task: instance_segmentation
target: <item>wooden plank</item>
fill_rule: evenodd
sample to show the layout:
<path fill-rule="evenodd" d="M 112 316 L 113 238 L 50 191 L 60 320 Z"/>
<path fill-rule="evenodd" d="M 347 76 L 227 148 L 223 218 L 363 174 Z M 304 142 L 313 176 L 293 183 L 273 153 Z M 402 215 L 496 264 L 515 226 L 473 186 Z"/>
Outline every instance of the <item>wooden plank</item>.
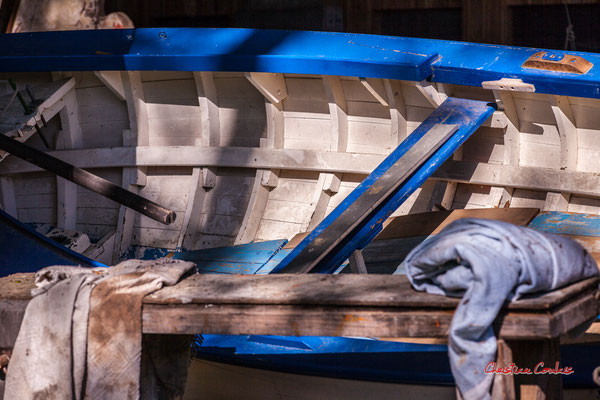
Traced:
<path fill-rule="evenodd" d="M 513 355 L 515 364 L 519 366 L 527 366 L 533 370 L 542 361 L 545 368 L 554 368 L 557 362 L 560 362 L 560 351 L 559 340 L 555 339 L 554 340 L 532 341 L 506 341 Z M 535 400 L 539 399 L 550 400 L 562 400 L 562 379 L 560 375 L 556 374 L 520 374 L 514 376 L 515 390 L 520 399 L 527 400 Z"/>
<path fill-rule="evenodd" d="M 131 71 L 121 71 L 121 76 L 127 108 L 129 123 L 129 129 L 123 131 L 123 146 L 136 148 L 139 146 L 149 146 L 149 128 L 148 115 L 145 96 L 140 74 L 139 72 Z M 116 264 L 131 245 L 133 234 L 133 227 L 135 215 L 134 211 L 121 205 L 119 210 L 112 264 Z M 139 186 L 145 186 L 145 168 L 137 166 L 130 168 L 123 168 L 122 175 L 122 187 L 135 193 L 139 192 Z M 139 181 L 137 177 L 143 177 Z"/>
<path fill-rule="evenodd" d="M 0 177 L 0 188 L 2 195 L 1 204 L 4 211 L 13 217 L 17 219 L 17 207 L 15 191 L 14 182 L 12 177 Z"/>
<path fill-rule="evenodd" d="M 94 71 L 94 75 L 103 83 L 104 83 L 117 98 L 122 101 L 125 101 L 125 95 L 124 91 L 123 82 L 119 71 Z"/>
<path fill-rule="evenodd" d="M 282 100 L 285 99 L 288 95 L 284 77 L 282 73 L 271 73 L 252 72 L 248 73 L 244 73 L 249 82 L 273 104 L 277 109 L 282 110 Z"/>
<path fill-rule="evenodd" d="M 492 387 L 492 395 L 491 393 L 492 400 L 516 400 L 514 381 L 514 374 L 498 374 L 494 376 Z M 504 368 L 510 366 L 513 362 L 513 355 L 510 347 L 504 339 L 497 339 L 497 356 L 496 361 L 498 369 Z"/>
<path fill-rule="evenodd" d="M 381 80 L 369 78 L 360 78 L 360 82 L 379 103 L 387 108 L 389 105 L 387 100 L 387 96 L 385 92 L 385 88 Z"/>
<path fill-rule="evenodd" d="M 596 215 L 562 212 L 542 212 L 531 222 L 530 227 L 543 231 L 557 234 L 596 237 L 600 237 L 600 216 Z"/>
<path fill-rule="evenodd" d="M 146 166 L 217 167 L 253 168 L 346 173 L 368 175 L 385 157 L 378 155 L 328 152 L 308 150 L 276 149 L 235 147 L 205 149 L 197 146 L 154 146 L 150 147 L 127 148 L 123 147 L 61 151 L 53 151 L 49 154 L 83 168 L 104 168 Z M 434 172 L 431 179 L 490 186 L 497 186 L 544 191 L 565 192 L 587 197 L 600 197 L 600 177 L 595 173 L 536 167 L 522 167 L 462 161 L 448 161 Z M 5 175 L 19 174 L 42 171 L 41 169 L 19 160 L 6 160 L 0 167 L 0 174 Z"/>
<path fill-rule="evenodd" d="M 186 211 L 183 217 L 182 227 L 179 236 L 177 247 L 181 247 L 185 249 L 192 249 L 194 245 L 197 233 L 201 229 L 201 225 L 204 202 L 206 195 L 206 191 L 201 184 L 202 176 L 202 172 L 200 168 L 193 168 L 192 177 L 192 184 L 189 189 L 188 200 L 186 207 Z"/>
<path fill-rule="evenodd" d="M 173 306 L 145 303 L 143 307 L 143 333 L 191 334 L 195 333 L 218 334 L 254 334 L 312 336 L 345 336 L 398 337 L 402 336 L 421 337 L 434 337 L 447 336 L 453 315 L 453 310 L 382 307 L 325 306 L 244 304 L 237 303 L 231 304 L 217 303 L 212 300 L 203 304 L 184 304 Z M 594 296 L 595 289 L 569 301 L 552 312 L 521 312 L 501 311 L 494 325 L 503 339 L 526 339 L 555 338 L 596 315 L 599 307 Z M 354 275 L 363 278 L 370 275 Z M 356 288 L 345 288 L 352 292 Z M 271 276 L 261 275 L 266 278 Z"/>
<path fill-rule="evenodd" d="M 331 141 L 330 150 L 345 153 L 348 149 L 348 126 L 347 105 L 342 83 L 340 78 L 335 76 L 323 76 L 323 83 L 329 106 L 330 119 L 331 125 Z M 321 189 L 315 193 L 311 208 L 310 219 L 303 224 L 301 230 L 313 229 L 322 221 L 325 216 L 331 196 L 337 193 L 341 180 L 341 174 L 321 173 L 316 187 Z"/>
<path fill-rule="evenodd" d="M 181 231 L 178 240 L 177 247 L 182 247 L 186 249 L 192 249 L 195 244 L 198 233 L 202 231 L 202 216 L 204 209 L 204 204 L 207 190 L 216 186 L 216 168 L 193 168 L 192 177 L 192 183 L 189 189 L 188 201 Z M 203 147 L 219 146 L 221 133 L 217 93 L 212 72 L 193 72 L 194 79 L 201 115 L 201 143 Z"/>
<path fill-rule="evenodd" d="M 337 306 L 408 307 L 444 309 L 454 309 L 458 304 L 460 299 L 418 292 L 413 289 L 405 275 L 368 275 L 346 274 L 332 275 L 322 274 L 274 274 L 272 275 L 237 275 L 233 276 L 211 275 L 193 276 L 186 279 L 175 286 L 164 288 L 145 298 L 145 303 L 160 304 L 205 303 L 218 304 L 260 304 Z M 507 304 L 507 310 L 545 310 L 549 310 L 561 303 L 593 288 L 599 278 L 590 278 L 558 290 L 541 295 L 532 296 Z"/>
<path fill-rule="evenodd" d="M 488 209 L 477 209 L 442 211 L 413 214 L 394 218 L 390 220 L 382 231 L 375 239 L 380 240 L 395 238 L 431 235 L 435 235 L 451 223 L 462 218 L 482 218 L 508 222 L 516 225 L 527 226 L 534 218 L 539 213 L 539 209 L 533 208 L 492 208 Z"/>
<path fill-rule="evenodd" d="M 234 244 L 240 244 L 249 242 L 255 239 L 259 229 L 263 215 L 267 206 L 271 190 L 278 186 L 280 170 L 277 167 L 272 169 L 257 169 L 249 202 L 242 223 L 235 240 Z M 285 131 L 284 118 L 281 104 L 279 109 L 276 105 L 265 100 L 265 108 L 267 128 L 267 138 L 260 138 L 260 148 L 277 149 L 282 149 L 284 145 Z"/>
<path fill-rule="evenodd" d="M 374 241 L 402 238 L 409 238 L 437 234 L 450 223 L 462 218 L 483 218 L 497 220 L 511 223 L 516 225 L 527 226 L 535 217 L 539 213 L 539 209 L 535 208 L 485 208 L 483 209 L 462 209 L 438 211 L 412 214 L 389 218 L 384 224 L 384 228 L 374 239 Z M 293 236 L 284 247 L 286 249 L 292 249 L 302 241 L 310 232 L 303 232 Z M 600 237 L 600 230 L 598 234 Z"/>
<path fill-rule="evenodd" d="M 395 275 L 389 276 L 345 274 L 337 275 L 231 275 L 210 274 L 191 276 L 175 286 L 162 289 L 144 299 L 143 318 L 143 333 L 191 334 L 197 333 L 352 336 L 399 337 L 403 336 L 422 337 L 440 337 L 447 336 L 454 310 L 460 299 L 434 295 L 414 291 L 405 276 Z M 598 278 L 590 278 L 559 290 L 510 303 L 501 312 L 495 323 L 501 337 L 511 339 L 555 338 L 598 314 L 597 290 Z M 16 283 L 14 275 L 0 279 L 0 303 L 29 298 L 34 274 L 20 274 Z"/>
<path fill-rule="evenodd" d="M 439 124 L 434 126 L 411 148 L 400 158 L 386 168 L 380 179 L 376 177 L 367 190 L 340 212 L 339 216 L 328 225 L 323 227 L 315 239 L 307 243 L 305 247 L 292 259 L 286 264 L 284 270 L 288 273 L 297 273 L 308 272 L 328 256 L 338 244 L 344 240 L 359 223 L 368 218 L 370 212 L 389 197 L 394 190 L 432 154 L 458 129 L 456 125 L 447 125 Z"/>
<path fill-rule="evenodd" d="M 78 105 L 76 96 L 74 90 L 70 90 L 63 98 L 64 106 L 60 112 L 60 117 L 62 128 L 58 135 L 55 146 L 56 150 L 67 149 L 77 149 L 83 147 L 83 137 L 78 115 Z M 57 175 L 57 227 L 66 229 L 75 230 L 77 221 L 77 185 Z"/>
<path fill-rule="evenodd" d="M 430 104 L 434 108 L 438 107 L 449 97 L 444 94 L 439 92 L 435 86 L 428 82 L 424 81 L 422 82 L 414 82 L 414 85 L 417 89 Z"/>
<path fill-rule="evenodd" d="M 352 254 L 349 259 L 349 263 L 351 271 L 354 273 L 362 274 L 366 274 L 367 273 L 367 269 L 365 263 L 361 250 L 355 250 Z"/>
<path fill-rule="evenodd" d="M 394 80 L 384 79 L 383 81 L 390 109 L 391 127 L 391 132 L 392 140 L 391 147 L 394 148 L 402 141 L 408 136 L 407 128 L 407 120 L 406 107 L 403 96 L 402 86 L 399 81 Z"/>
<path fill-rule="evenodd" d="M 32 88 L 37 99 L 43 100 L 43 102 L 37 106 L 37 108 L 28 114 L 24 114 L 22 106 L 19 101 L 14 100 L 3 112 L 2 119 L 0 122 L 0 132 L 4 134 L 24 129 L 29 130 L 31 135 L 33 133 L 31 130 L 34 124 L 39 120 L 42 113 L 49 119 L 52 115 L 43 112 L 47 109 L 50 109 L 55 103 L 60 102 L 62 97 L 67 93 L 75 86 L 75 81 L 73 77 L 69 79 L 63 79 L 55 81 L 38 86 Z M 0 97 L 0 102 L 5 108 L 13 94 L 8 94 Z M 21 89 L 21 93 L 25 98 L 29 98 L 25 91 Z"/>

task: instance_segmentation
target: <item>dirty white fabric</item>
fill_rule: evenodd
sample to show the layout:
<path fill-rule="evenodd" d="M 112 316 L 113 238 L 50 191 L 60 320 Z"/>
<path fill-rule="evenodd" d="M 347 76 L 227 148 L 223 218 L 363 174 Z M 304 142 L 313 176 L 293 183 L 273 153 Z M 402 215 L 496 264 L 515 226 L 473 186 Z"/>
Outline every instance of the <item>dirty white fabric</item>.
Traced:
<path fill-rule="evenodd" d="M 6 379 L 5 398 L 18 400 L 41 399 L 138 399 L 140 392 L 140 367 L 142 342 L 141 325 L 141 306 L 143 297 L 165 285 L 174 285 L 187 272 L 194 268 L 194 264 L 178 260 L 162 259 L 153 261 L 129 260 L 110 268 L 48 267 L 36 272 L 36 288 L 31 292 L 34 296 L 27 307 L 10 362 Z"/>
<path fill-rule="evenodd" d="M 489 399 L 493 375 L 484 373 L 485 366 L 495 359 L 497 345 L 495 336 L 491 325 L 506 300 L 515 300 L 525 294 L 550 291 L 583 279 L 598 275 L 598 268 L 593 258 L 576 242 L 568 238 L 529 229 L 498 221 L 469 218 L 452 222 L 436 236 L 422 243 L 411 252 L 395 273 L 405 270 L 411 283 L 416 290 L 437 294 L 463 297 L 451 322 L 449 337 L 449 357 L 453 375 L 464 400 Z"/>

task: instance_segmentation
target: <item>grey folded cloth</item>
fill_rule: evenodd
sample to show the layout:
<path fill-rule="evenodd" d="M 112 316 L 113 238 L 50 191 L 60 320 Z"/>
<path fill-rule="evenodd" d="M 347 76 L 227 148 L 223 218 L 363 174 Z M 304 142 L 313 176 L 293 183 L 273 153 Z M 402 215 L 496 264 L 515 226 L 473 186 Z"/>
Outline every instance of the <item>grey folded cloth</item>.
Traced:
<path fill-rule="evenodd" d="M 493 375 L 484 373 L 485 366 L 495 359 L 497 345 L 495 336 L 491 325 L 506 300 L 515 300 L 525 294 L 550 291 L 580 280 L 598 275 L 598 268 L 594 260 L 581 245 L 569 238 L 516 226 L 508 223 L 490 220 L 469 218 L 453 222 L 435 236 L 418 245 L 397 269 L 396 274 L 404 270 L 415 290 L 436 294 L 462 297 L 451 324 L 449 338 L 449 357 L 453 375 L 464 400 L 489 399 Z"/>
<path fill-rule="evenodd" d="M 159 289 L 164 285 L 174 285 L 187 272 L 195 267 L 193 263 L 177 260 L 162 259 L 150 261 L 129 260 L 110 268 L 86 268 L 62 266 L 44 268 L 36 273 L 36 288 L 31 292 L 34 296 L 27 307 L 8 368 L 4 398 L 13 400 L 46 399 L 134 399 L 140 398 L 140 374 L 142 342 L 141 321 L 142 297 Z M 182 382 L 177 382 L 181 387 L 173 388 L 174 396 L 183 394 Z M 183 372 L 183 383 L 187 371 Z M 182 365 L 187 366 L 187 358 Z M 173 357 L 167 353 L 166 358 Z"/>

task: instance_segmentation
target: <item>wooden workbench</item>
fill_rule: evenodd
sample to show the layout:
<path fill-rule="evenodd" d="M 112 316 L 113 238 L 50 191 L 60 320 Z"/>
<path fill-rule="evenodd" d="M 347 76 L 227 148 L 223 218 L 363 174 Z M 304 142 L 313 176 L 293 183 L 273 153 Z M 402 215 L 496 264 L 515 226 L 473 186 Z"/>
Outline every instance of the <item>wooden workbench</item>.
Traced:
<path fill-rule="evenodd" d="M 143 308 L 143 333 L 148 334 L 249 334 L 388 337 L 447 337 L 451 320 L 459 299 L 413 291 L 405 275 L 357 275 L 351 274 L 329 275 L 314 274 L 298 275 L 193 275 L 172 287 L 165 288 L 145 298 Z M 598 291 L 598 278 L 585 280 L 547 294 L 529 297 L 506 305 L 496 320 L 495 329 L 499 336 L 499 363 L 507 365 L 512 362 L 533 368 L 540 360 L 551 366 L 559 359 L 559 337 L 581 324 L 599 314 Z M 495 382 L 494 398 L 528 398 L 538 392 L 546 394 L 546 398 L 560 398 L 562 387 L 560 376 L 541 375 L 527 376 L 498 376 Z M 28 300 L 33 278 L 33 274 L 19 274 L 0 279 L 0 320 L 13 324 L 12 331 L 16 331 Z M 0 336 L 0 347 L 10 347 L 11 335 Z"/>

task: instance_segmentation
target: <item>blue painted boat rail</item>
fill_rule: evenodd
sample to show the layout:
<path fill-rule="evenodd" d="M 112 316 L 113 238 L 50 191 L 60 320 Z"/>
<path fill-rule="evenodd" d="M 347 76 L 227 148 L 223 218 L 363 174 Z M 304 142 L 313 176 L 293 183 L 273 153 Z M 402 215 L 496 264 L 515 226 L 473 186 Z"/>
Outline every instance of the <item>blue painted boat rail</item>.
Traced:
<path fill-rule="evenodd" d="M 525 83 L 534 84 L 536 92 L 563 95 L 600 98 L 600 55 L 593 53 L 550 51 L 558 57 L 569 55 L 580 56 L 594 65 L 586 74 L 551 71 L 522 67 L 527 58 L 545 49 L 527 48 L 425 39 L 345 33 L 245 29 L 220 28 L 154 28 L 140 29 L 47 32 L 8 34 L 0 35 L 0 72 L 43 71 L 145 70 L 270 72 L 350 76 L 438 82 L 481 87 L 482 82 L 506 78 L 521 79 Z"/>

